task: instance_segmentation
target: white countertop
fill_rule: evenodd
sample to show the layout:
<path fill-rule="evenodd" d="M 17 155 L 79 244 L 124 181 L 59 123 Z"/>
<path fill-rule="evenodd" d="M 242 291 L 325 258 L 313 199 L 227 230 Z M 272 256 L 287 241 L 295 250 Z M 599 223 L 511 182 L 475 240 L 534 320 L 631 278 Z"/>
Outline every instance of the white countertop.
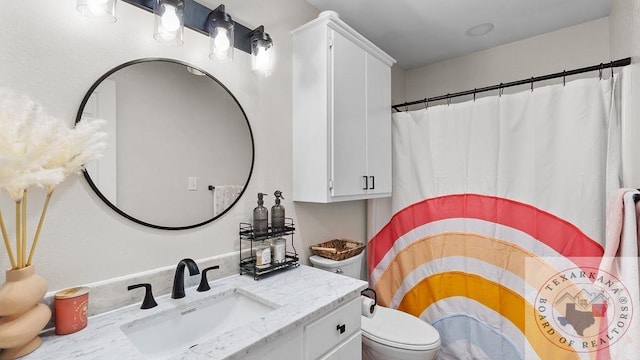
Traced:
<path fill-rule="evenodd" d="M 254 294 L 278 307 L 260 319 L 203 342 L 183 353 L 170 357 L 170 359 L 239 359 L 256 348 L 299 326 L 303 325 L 323 315 L 357 297 L 367 286 L 366 282 L 302 265 L 300 267 L 283 271 L 256 281 L 250 275 L 235 275 L 210 282 L 211 290 L 204 292 L 197 292 L 194 286 L 185 290 L 186 296 L 181 299 L 171 299 L 169 294 L 155 298 L 159 306 L 146 310 L 140 310 L 140 303 L 89 318 L 88 327 L 71 335 L 57 336 L 53 333 L 42 336 L 44 342 L 41 347 L 31 354 L 23 358 L 28 360 L 41 359 L 145 359 L 123 332 L 119 326 L 173 309 L 210 300 L 212 296 L 221 296 L 238 289 L 245 294 Z"/>

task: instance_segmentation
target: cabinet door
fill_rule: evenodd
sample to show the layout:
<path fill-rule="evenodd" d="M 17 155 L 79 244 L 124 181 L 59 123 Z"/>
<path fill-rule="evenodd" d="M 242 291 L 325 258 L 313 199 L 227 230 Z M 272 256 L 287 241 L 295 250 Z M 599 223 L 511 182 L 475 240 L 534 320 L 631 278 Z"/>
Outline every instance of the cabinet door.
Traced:
<path fill-rule="evenodd" d="M 360 331 L 355 334 L 349 339 L 339 345 L 331 351 L 326 355 L 318 360 L 347 360 L 362 359 L 362 344 L 361 333 Z"/>
<path fill-rule="evenodd" d="M 391 68 L 372 55 L 367 54 L 367 92 L 367 158 L 368 190 L 369 194 L 391 193 L 391 160 L 391 126 L 392 122 L 391 115 Z"/>
<path fill-rule="evenodd" d="M 331 54 L 330 77 L 332 83 L 330 87 L 331 111 L 332 116 L 331 125 L 332 144 L 331 149 L 333 187 L 330 194 L 335 197 L 362 194 L 366 192 L 365 179 L 367 175 L 366 162 L 366 92 L 366 52 L 338 32 L 331 30 L 329 34 L 332 45 L 330 49 Z"/>
<path fill-rule="evenodd" d="M 349 340 L 356 334 L 361 333 L 361 302 L 360 297 L 352 300 L 348 303 L 319 319 L 306 326 L 304 333 L 304 346 L 306 354 L 305 360 L 315 360 L 320 358 L 325 354 L 331 352 L 341 344 Z"/>

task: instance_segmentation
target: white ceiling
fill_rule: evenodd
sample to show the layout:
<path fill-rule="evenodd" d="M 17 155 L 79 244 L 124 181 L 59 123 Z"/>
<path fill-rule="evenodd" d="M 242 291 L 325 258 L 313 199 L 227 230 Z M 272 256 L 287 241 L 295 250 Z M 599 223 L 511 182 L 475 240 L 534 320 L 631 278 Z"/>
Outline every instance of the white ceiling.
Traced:
<path fill-rule="evenodd" d="M 340 18 L 397 60 L 400 67 L 410 69 L 519 40 L 607 16 L 610 11 L 612 0 L 306 0 L 320 10 L 333 10 L 339 13 Z M 467 36 L 465 32 L 473 26 L 484 23 L 492 23 L 495 29 L 486 35 L 474 37 Z"/>

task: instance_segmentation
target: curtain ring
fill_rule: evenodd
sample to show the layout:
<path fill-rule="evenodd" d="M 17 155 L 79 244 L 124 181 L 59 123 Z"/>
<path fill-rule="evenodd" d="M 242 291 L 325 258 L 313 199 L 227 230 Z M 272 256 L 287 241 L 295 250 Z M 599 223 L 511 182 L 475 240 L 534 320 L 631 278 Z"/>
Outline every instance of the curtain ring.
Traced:
<path fill-rule="evenodd" d="M 448 92 L 447 97 L 447 106 L 449 106 L 451 102 L 450 94 Z"/>
<path fill-rule="evenodd" d="M 610 64 L 611 74 L 611 78 L 613 78 L 614 74 L 613 66 L 613 62 L 612 60 Z"/>
<path fill-rule="evenodd" d="M 499 97 L 501 97 L 503 93 L 503 83 L 500 83 L 499 88 Z"/>
<path fill-rule="evenodd" d="M 530 84 L 531 88 L 531 92 L 533 92 L 534 88 L 534 77 L 531 77 L 531 82 Z"/>
<path fill-rule="evenodd" d="M 599 75 L 599 79 L 602 80 L 603 70 L 603 63 L 600 64 Z"/>
<path fill-rule="evenodd" d="M 563 86 L 566 86 L 566 72 L 567 71 L 563 70 Z"/>
<path fill-rule="evenodd" d="M 428 109 L 428 105 L 429 101 L 428 98 L 426 98 L 423 100 L 425 104 L 425 107 L 424 107 L 426 111 Z"/>
<path fill-rule="evenodd" d="M 474 87 L 473 96 L 473 100 L 475 103 L 476 99 L 476 93 L 477 89 L 475 88 Z"/>

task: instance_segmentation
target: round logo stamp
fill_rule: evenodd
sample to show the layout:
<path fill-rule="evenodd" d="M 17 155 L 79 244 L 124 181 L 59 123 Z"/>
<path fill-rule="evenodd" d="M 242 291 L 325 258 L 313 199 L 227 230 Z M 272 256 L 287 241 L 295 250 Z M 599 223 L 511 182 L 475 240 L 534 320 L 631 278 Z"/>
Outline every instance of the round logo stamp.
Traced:
<path fill-rule="evenodd" d="M 595 268 L 583 267 L 568 269 L 555 274 L 542 285 L 536 296 L 534 309 L 536 322 L 539 331 L 551 342 L 556 346 L 580 353 L 593 352 L 607 348 L 622 338 L 629 326 L 632 316 L 633 305 L 629 292 L 623 283 L 613 275 Z"/>

